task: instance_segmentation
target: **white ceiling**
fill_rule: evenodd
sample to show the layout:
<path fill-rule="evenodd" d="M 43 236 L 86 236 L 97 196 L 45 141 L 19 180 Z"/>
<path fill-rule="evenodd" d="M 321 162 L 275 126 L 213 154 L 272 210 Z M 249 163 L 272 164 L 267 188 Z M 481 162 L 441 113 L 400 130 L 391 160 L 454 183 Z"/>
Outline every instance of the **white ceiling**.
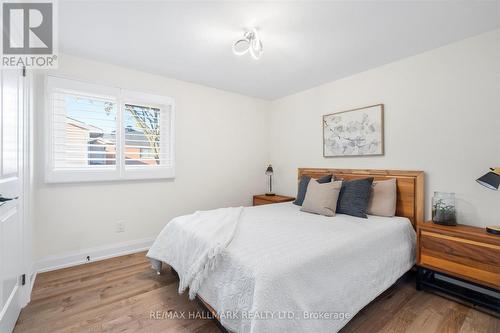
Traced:
<path fill-rule="evenodd" d="M 499 0 L 486 1 L 350 1 L 312 2 L 209 2 L 83 1 L 59 2 L 59 48 L 65 53 L 111 63 L 187 81 L 267 99 L 274 99 L 344 77 L 490 30 L 500 27 Z M 243 29 L 249 26 L 258 26 L 264 45 L 264 54 L 259 61 L 254 60 L 248 55 L 241 57 L 235 56 L 231 49 L 232 42 L 242 36 Z"/>

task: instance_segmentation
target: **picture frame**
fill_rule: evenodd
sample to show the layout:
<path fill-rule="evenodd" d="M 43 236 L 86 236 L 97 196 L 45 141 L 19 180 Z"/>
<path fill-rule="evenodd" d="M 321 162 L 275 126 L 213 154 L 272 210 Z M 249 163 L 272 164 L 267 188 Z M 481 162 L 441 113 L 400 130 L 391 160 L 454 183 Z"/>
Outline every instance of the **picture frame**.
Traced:
<path fill-rule="evenodd" d="M 383 156 L 385 152 L 384 143 L 384 104 L 377 104 L 324 115 L 323 116 L 323 157 L 349 157 L 372 156 Z"/>

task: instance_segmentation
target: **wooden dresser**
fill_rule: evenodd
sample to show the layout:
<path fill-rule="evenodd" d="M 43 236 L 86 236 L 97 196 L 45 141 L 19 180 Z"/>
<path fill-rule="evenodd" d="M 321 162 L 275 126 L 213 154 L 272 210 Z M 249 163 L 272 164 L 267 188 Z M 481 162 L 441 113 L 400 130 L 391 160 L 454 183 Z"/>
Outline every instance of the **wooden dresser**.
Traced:
<path fill-rule="evenodd" d="M 498 292 L 500 288 L 500 236 L 489 234 L 482 228 L 464 225 L 450 226 L 443 226 L 428 222 L 417 224 L 417 266 L 418 272 L 417 289 L 427 285 L 433 287 L 435 282 L 439 284 L 434 277 L 434 272 Z M 498 306 L 498 299 L 492 304 Z M 442 285 L 438 285 L 438 288 L 444 289 Z M 477 303 L 475 299 L 468 300 Z M 467 295 L 472 296 L 467 290 Z M 454 296 L 464 296 L 458 294 Z M 498 311 L 498 307 L 494 310 Z"/>
<path fill-rule="evenodd" d="M 280 195 L 267 196 L 264 194 L 260 195 L 254 195 L 253 198 L 253 206 L 263 205 L 293 201 L 296 199 L 293 197 L 286 196 Z"/>

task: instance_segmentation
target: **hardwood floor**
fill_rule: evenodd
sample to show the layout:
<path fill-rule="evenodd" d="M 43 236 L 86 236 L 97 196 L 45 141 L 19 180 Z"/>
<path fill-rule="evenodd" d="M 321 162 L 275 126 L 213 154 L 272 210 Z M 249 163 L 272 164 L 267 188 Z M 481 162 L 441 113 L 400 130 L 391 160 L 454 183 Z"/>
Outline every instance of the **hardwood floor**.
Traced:
<path fill-rule="evenodd" d="M 149 264 L 142 253 L 120 257 L 37 275 L 31 303 L 23 310 L 13 332 L 59 333 L 71 332 L 221 332 L 214 321 L 204 318 L 167 318 L 184 311 L 186 316 L 190 313 L 207 314 L 198 302 L 188 300 L 186 295 L 177 295 L 178 281 L 167 269 L 160 277 L 149 268 Z M 419 332 L 500 332 L 500 320 L 494 317 L 452 301 L 427 292 L 419 292 L 415 290 L 414 278 L 411 276 L 403 279 L 360 312 L 341 332 L 345 333 L 350 332 Z"/>

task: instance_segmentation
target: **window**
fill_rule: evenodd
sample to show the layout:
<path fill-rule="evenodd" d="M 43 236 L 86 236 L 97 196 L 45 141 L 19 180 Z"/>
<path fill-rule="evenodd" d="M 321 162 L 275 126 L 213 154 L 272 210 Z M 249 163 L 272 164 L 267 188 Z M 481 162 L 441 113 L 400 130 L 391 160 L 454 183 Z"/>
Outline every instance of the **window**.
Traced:
<path fill-rule="evenodd" d="M 47 86 L 48 102 L 47 151 L 47 167 L 46 178 L 47 182 L 64 182 L 156 178 L 174 178 L 173 141 L 173 100 L 166 97 L 89 84 L 77 81 L 49 76 Z"/>
<path fill-rule="evenodd" d="M 125 112 L 124 116 L 125 120 L 125 165 L 139 165 L 143 164 L 152 165 L 159 165 L 161 160 L 160 157 L 162 153 L 160 147 L 160 131 L 161 113 L 159 108 L 143 106 L 141 105 L 125 104 Z"/>

